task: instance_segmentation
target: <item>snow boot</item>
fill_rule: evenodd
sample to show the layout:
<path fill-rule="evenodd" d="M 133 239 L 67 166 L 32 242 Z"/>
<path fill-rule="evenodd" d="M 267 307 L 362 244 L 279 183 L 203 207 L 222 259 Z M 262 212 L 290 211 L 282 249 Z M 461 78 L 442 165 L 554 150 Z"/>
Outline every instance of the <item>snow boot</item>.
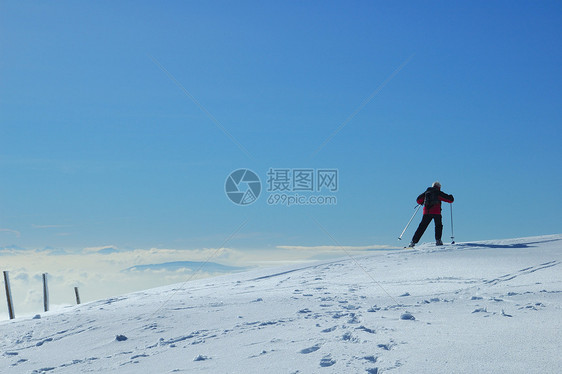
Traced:
<path fill-rule="evenodd" d="M 436 241 L 436 246 L 440 246 L 444 244 L 443 243 L 442 240 L 438 239 Z"/>
<path fill-rule="evenodd" d="M 415 244 L 412 240 L 412 242 L 410 242 L 409 246 L 406 248 L 414 248 L 414 247 L 416 243 Z"/>

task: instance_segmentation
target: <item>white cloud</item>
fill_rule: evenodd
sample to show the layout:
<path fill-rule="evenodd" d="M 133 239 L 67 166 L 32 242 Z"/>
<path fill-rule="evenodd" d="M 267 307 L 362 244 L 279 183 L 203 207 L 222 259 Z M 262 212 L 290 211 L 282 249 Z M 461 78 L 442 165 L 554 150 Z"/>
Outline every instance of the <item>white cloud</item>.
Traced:
<path fill-rule="evenodd" d="M 21 237 L 21 232 L 20 232 L 16 230 L 5 228 L 0 228 L 0 233 L 3 232 L 5 232 L 13 234 L 17 237 Z"/>
<path fill-rule="evenodd" d="M 112 245 L 105 245 L 103 246 L 87 247 L 82 250 L 86 253 L 95 253 L 107 251 L 116 251 L 118 250 L 116 246 Z"/>

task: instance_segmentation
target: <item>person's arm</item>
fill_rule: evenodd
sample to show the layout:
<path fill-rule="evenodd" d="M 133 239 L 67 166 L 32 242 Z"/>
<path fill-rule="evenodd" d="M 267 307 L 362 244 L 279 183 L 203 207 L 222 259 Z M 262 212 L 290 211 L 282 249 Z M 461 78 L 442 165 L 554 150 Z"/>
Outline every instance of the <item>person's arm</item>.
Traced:
<path fill-rule="evenodd" d="M 440 190 L 439 196 L 439 200 L 449 203 L 453 203 L 454 202 L 454 198 L 453 195 L 450 195 L 445 193 L 441 191 Z"/>
<path fill-rule="evenodd" d="M 423 205 L 425 198 L 425 192 L 421 194 L 417 197 L 416 201 L 418 203 L 416 204 Z"/>

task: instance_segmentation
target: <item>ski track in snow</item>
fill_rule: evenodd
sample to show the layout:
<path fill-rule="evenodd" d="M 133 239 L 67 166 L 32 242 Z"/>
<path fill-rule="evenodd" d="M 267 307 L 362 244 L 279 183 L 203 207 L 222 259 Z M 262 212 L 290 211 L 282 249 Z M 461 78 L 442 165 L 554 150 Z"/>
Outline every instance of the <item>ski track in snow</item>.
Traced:
<path fill-rule="evenodd" d="M 458 367 L 453 358 L 463 354 L 446 347 L 460 348 L 488 330 L 530 329 L 529 334 L 559 328 L 562 291 L 560 272 L 562 236 L 439 246 L 421 245 L 416 249 L 382 253 L 355 258 L 394 298 L 387 295 L 348 258 L 288 269 L 260 270 L 193 282 L 178 290 L 177 285 L 89 303 L 57 313 L 46 313 L 37 318 L 2 322 L 3 338 L 0 345 L 0 373 L 148 372 L 317 373 L 450 372 Z M 561 367 L 558 356 L 537 358 L 553 367 Z M 449 338 L 466 332 L 467 325 L 474 331 L 467 341 Z M 498 341 L 499 350 L 518 342 Z M 496 372 L 475 366 L 470 372 Z M 467 359 L 464 367 L 470 368 L 476 356 Z M 472 355 L 487 355 L 476 348 Z M 528 252 L 539 247 L 540 252 Z M 160 308 L 172 294 L 172 299 Z"/>

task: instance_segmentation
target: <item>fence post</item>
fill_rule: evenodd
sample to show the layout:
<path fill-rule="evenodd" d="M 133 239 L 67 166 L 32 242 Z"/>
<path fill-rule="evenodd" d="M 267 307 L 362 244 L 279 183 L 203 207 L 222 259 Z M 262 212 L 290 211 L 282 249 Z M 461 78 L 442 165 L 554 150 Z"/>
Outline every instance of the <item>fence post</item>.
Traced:
<path fill-rule="evenodd" d="M 9 280 L 8 271 L 3 271 L 5 286 L 7 300 L 9 315 L 10 319 L 14 319 L 15 317 L 12 298 L 10 285 Z"/>
<path fill-rule="evenodd" d="M 75 294 L 76 298 L 76 302 L 78 305 L 81 304 L 78 288 L 79 287 L 74 287 Z"/>
<path fill-rule="evenodd" d="M 43 273 L 42 275 L 43 281 L 43 291 L 44 307 L 44 311 L 47 312 L 49 311 L 49 295 L 48 290 L 47 273 Z"/>

